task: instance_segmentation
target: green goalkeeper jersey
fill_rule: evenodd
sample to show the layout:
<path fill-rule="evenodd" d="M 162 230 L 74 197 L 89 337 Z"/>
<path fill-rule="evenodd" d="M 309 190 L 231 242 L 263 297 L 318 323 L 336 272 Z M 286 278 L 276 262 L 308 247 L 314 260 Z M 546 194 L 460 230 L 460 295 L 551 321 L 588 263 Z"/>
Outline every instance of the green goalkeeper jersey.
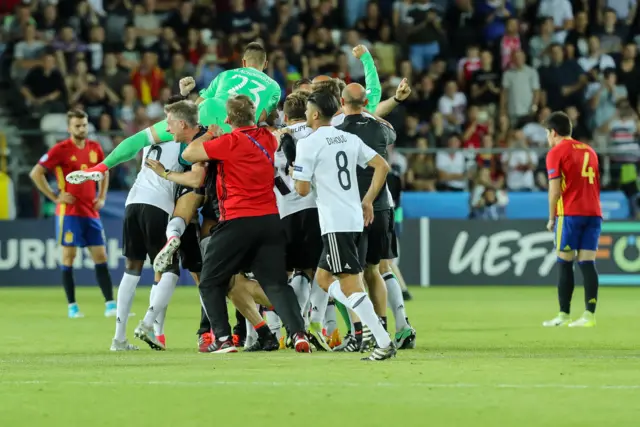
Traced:
<path fill-rule="evenodd" d="M 281 89 L 278 83 L 271 78 L 266 74 L 253 68 L 248 67 L 229 70 L 221 73 L 212 81 L 208 88 L 201 90 L 199 94 L 201 98 L 207 99 L 214 98 L 224 104 L 231 96 L 240 95 L 246 95 L 250 97 L 256 106 L 256 123 L 258 122 L 262 112 L 265 110 L 267 115 L 276 108 L 281 96 Z"/>

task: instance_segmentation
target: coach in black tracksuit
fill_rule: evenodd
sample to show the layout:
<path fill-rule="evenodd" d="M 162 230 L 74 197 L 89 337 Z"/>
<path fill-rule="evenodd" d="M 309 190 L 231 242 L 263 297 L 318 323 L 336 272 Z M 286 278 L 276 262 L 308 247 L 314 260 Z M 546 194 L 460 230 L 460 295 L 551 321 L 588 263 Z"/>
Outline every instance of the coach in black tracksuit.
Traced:
<path fill-rule="evenodd" d="M 392 206 L 388 191 L 385 187 L 374 201 L 374 221 L 363 232 L 358 249 L 361 265 L 366 265 L 364 273 L 377 314 L 381 317 L 386 328 L 386 285 L 379 272 L 379 264 L 381 260 L 394 258 L 392 247 L 393 217 L 391 210 Z M 341 130 L 357 135 L 366 144 L 387 160 L 387 146 L 396 142 L 396 132 L 388 123 L 377 119 L 369 115 L 363 115 L 367 100 L 365 88 L 355 83 L 347 86 L 342 93 L 341 102 L 345 116 L 344 122 L 336 127 Z M 365 195 L 371 183 L 374 171 L 370 168 L 365 169 L 358 167 L 357 177 L 361 198 Z"/>

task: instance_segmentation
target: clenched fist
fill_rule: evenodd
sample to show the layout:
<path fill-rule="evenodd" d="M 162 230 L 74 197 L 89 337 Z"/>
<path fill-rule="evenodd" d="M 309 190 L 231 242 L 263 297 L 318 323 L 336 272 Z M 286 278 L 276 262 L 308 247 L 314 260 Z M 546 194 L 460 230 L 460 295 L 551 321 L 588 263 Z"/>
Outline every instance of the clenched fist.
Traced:
<path fill-rule="evenodd" d="M 355 57 L 359 59 L 366 53 L 368 52 L 368 48 L 366 46 L 362 45 L 357 45 L 357 46 L 353 48 L 352 52 Z"/>
<path fill-rule="evenodd" d="M 411 89 L 406 78 L 404 78 L 401 82 L 397 88 L 395 97 L 400 101 L 404 101 L 405 100 L 409 97 L 411 93 Z"/>
<path fill-rule="evenodd" d="M 194 89 L 196 84 L 194 78 L 192 77 L 184 77 L 186 78 L 182 78 L 179 82 L 180 94 L 184 97 L 185 97 Z"/>

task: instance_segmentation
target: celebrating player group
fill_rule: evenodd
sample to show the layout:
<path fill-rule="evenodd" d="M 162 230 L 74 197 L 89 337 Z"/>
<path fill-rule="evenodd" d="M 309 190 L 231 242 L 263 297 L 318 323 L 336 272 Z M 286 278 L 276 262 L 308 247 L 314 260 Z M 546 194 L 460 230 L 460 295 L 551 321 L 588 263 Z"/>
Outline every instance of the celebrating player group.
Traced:
<path fill-rule="evenodd" d="M 260 44 L 250 43 L 243 54 L 242 67 L 221 73 L 194 103 L 185 99 L 196 85 L 191 77 L 180 81 L 181 94 L 172 98 L 165 107 L 166 120 L 124 140 L 105 160 L 92 143 L 74 135 L 71 141 L 77 160 L 89 150 L 100 156 L 65 176 L 74 189 L 94 185 L 82 194 L 96 191 L 94 181 L 102 183 L 95 210 L 103 203 L 108 170 L 143 151 L 142 167 L 125 203 L 123 250 L 127 265 L 117 293 L 116 330 L 110 347 L 113 352 L 139 349 L 127 340 L 126 327 L 145 258 L 149 257 L 156 273 L 148 309 L 133 334 L 155 350 L 167 349 L 164 327 L 166 312 L 178 280 L 180 264 L 191 273 L 199 289 L 201 303 L 198 347 L 201 352 L 232 353 L 241 345 L 247 351 L 271 351 L 290 346 L 298 352 L 322 351 L 371 352 L 364 360 L 381 361 L 395 356 L 398 349 L 415 348 L 416 333 L 409 323 L 393 261 L 397 256 L 393 200 L 387 187 L 387 147 L 395 142 L 396 134 L 390 124 L 381 118 L 409 97 L 411 91 L 405 79 L 399 84 L 395 96 L 380 103 L 380 84 L 371 54 L 360 45 L 352 53 L 364 63 L 366 87 L 323 76 L 297 82 L 279 112 L 280 86 L 263 72 L 267 65 L 266 52 Z M 593 221 L 562 225 L 563 211 L 554 211 L 563 255 L 577 249 L 586 278 L 590 273 L 592 240 L 567 234 L 569 226 L 582 230 L 597 224 Z M 566 152 L 549 156 L 551 178 L 566 174 Z M 61 204 L 78 203 L 81 196 L 62 192 L 57 196 L 38 179 L 40 190 Z M 75 246 L 96 245 L 90 231 L 91 221 Z M 342 338 L 336 328 L 336 308 L 347 323 L 347 334 Z M 237 325 L 231 329 L 227 308 L 227 298 L 235 305 Z M 397 329 L 392 337 L 387 331 L 387 307 L 391 308 Z M 570 137 L 561 121 L 551 125 L 558 139 Z M 561 298 L 561 312 L 550 324 L 564 324 L 568 308 Z M 110 315 L 114 308 L 109 294 L 104 290 Z M 40 163 L 45 169 L 54 165 L 45 157 Z M 587 323 L 593 319 L 586 314 L 580 322 Z M 58 230 L 65 242 L 68 231 Z M 70 115 L 70 129 L 78 113 Z M 595 161 L 585 153 L 585 164 Z"/>

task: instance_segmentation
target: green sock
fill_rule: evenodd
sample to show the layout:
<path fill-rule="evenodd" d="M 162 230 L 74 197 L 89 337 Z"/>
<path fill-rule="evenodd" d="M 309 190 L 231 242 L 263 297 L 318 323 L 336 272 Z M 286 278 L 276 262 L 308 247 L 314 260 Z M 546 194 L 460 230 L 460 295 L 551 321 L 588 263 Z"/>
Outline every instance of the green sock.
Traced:
<path fill-rule="evenodd" d="M 337 301 L 335 301 L 335 306 L 339 311 L 347 328 L 348 332 L 351 332 L 351 322 L 348 310 L 343 304 Z"/>
<path fill-rule="evenodd" d="M 137 153 L 145 147 L 153 144 L 154 142 L 150 133 L 150 128 L 147 128 L 127 138 L 118 145 L 105 159 L 102 163 L 110 169 L 120 164 L 133 159 L 136 157 Z M 156 132 L 161 142 L 167 142 L 173 139 L 172 135 L 167 132 L 167 121 L 162 121 L 153 125 L 152 127 Z"/>

